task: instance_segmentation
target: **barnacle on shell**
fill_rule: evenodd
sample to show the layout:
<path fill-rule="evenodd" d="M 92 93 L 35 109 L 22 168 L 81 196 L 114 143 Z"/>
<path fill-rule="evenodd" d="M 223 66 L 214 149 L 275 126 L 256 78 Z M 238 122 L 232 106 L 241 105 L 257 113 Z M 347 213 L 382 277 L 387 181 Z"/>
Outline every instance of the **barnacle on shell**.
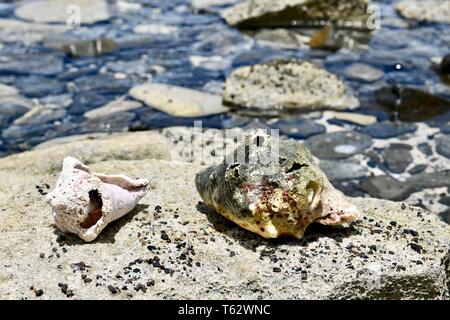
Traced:
<path fill-rule="evenodd" d="M 209 168 L 196 175 L 196 186 L 199 193 L 207 205 L 228 219 L 236 223 L 242 227 L 266 238 L 275 238 L 281 236 L 292 236 L 300 239 L 309 225 L 314 222 L 330 225 L 344 225 L 360 217 L 359 210 L 347 200 L 344 195 L 333 187 L 319 166 L 317 161 L 303 144 L 290 140 L 281 140 L 265 133 L 255 132 L 245 137 L 244 142 L 218 166 Z"/>

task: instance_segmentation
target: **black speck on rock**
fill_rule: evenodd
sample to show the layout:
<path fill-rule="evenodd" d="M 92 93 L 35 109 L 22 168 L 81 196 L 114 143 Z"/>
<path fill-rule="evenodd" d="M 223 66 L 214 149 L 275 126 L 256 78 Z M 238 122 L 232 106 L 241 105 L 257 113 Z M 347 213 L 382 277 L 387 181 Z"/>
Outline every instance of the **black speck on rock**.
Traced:
<path fill-rule="evenodd" d="M 274 267 L 273 270 L 273 272 L 278 273 L 282 272 L 281 271 L 281 268 L 277 267 Z"/>
<path fill-rule="evenodd" d="M 409 246 L 415 251 L 420 254 L 422 252 L 423 248 L 422 246 L 415 243 L 409 243 Z"/>
<path fill-rule="evenodd" d="M 44 293 L 45 292 L 41 289 L 34 291 L 37 298 L 38 297 L 39 297 L 43 295 Z"/>
<path fill-rule="evenodd" d="M 118 292 L 116 287 L 115 287 L 112 285 L 108 285 L 108 289 L 112 294 L 116 294 Z"/>

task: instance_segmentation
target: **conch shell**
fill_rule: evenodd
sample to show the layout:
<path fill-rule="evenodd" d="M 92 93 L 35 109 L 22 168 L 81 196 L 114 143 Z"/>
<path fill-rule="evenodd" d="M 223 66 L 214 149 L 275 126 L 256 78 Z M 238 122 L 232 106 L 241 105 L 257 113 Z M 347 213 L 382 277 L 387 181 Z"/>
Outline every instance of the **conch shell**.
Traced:
<path fill-rule="evenodd" d="M 316 222 L 327 225 L 345 225 L 360 217 L 360 212 L 354 205 L 350 203 L 342 193 L 334 188 L 318 165 L 317 161 L 303 144 L 290 140 L 273 139 L 271 135 L 254 133 L 245 138 L 244 143 L 240 146 L 217 167 L 211 167 L 196 175 L 196 186 L 199 193 L 207 205 L 228 219 L 248 230 L 267 238 L 275 238 L 281 236 L 303 237 L 305 230 L 311 223 Z"/>
<path fill-rule="evenodd" d="M 108 224 L 132 211 L 142 197 L 147 193 L 149 182 L 145 179 L 132 179 L 124 175 L 108 175 L 92 172 L 89 167 L 72 157 L 66 157 L 63 162 L 63 168 L 54 190 L 46 196 L 46 201 L 53 209 L 53 214 L 57 227 L 63 231 L 77 234 L 82 239 L 87 242 L 93 241 Z"/>

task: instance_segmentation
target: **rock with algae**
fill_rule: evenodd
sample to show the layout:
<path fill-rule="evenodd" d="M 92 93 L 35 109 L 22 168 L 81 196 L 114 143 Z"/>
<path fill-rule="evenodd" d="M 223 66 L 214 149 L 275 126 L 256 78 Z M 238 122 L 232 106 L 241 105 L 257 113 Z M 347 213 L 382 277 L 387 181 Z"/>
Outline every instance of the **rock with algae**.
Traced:
<path fill-rule="evenodd" d="M 277 137 L 259 132 L 255 132 L 245 137 L 244 142 L 218 166 L 205 169 L 196 176 L 196 186 L 198 191 L 206 204 L 227 218 L 244 228 L 267 238 L 275 238 L 281 236 L 290 236 L 301 239 L 306 229 L 311 223 L 316 222 L 327 225 L 344 225 L 360 217 L 359 211 L 354 205 L 347 201 L 344 195 L 333 187 L 319 167 L 317 161 L 303 144 L 289 140 L 281 141 Z"/>

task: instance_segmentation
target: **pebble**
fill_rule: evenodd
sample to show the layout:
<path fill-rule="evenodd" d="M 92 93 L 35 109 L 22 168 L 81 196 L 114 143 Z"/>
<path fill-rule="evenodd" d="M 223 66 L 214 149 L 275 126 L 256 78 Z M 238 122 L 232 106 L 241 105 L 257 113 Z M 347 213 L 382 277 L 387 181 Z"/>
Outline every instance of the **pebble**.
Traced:
<path fill-rule="evenodd" d="M 436 147 L 436 152 L 441 155 L 445 157 L 450 159 L 450 135 L 441 135 L 435 139 Z"/>
<path fill-rule="evenodd" d="M 297 120 L 280 120 L 271 125 L 272 127 L 280 130 L 280 133 L 287 135 L 294 138 L 301 139 L 305 139 L 311 136 L 326 132 L 326 127 L 312 120 L 306 119 L 299 119 Z"/>
<path fill-rule="evenodd" d="M 114 114 L 114 113 L 134 110 L 142 107 L 142 103 L 136 101 L 128 100 L 124 100 L 123 98 L 119 98 L 119 99 L 112 101 L 101 107 L 90 110 L 88 112 L 84 113 L 84 117 L 91 119 L 107 116 Z"/>
<path fill-rule="evenodd" d="M 364 134 L 353 131 L 343 131 L 339 132 L 327 133 L 317 135 L 309 138 L 305 142 L 306 145 L 314 155 L 321 159 L 339 159 L 346 158 L 361 153 L 370 146 L 372 142 L 370 137 Z"/>
<path fill-rule="evenodd" d="M 387 167 L 391 172 L 396 173 L 401 173 L 412 163 L 413 159 L 410 152 L 412 148 L 410 145 L 402 144 L 391 144 L 388 148 L 383 149 L 383 155 L 385 163 Z"/>
<path fill-rule="evenodd" d="M 362 126 L 366 126 L 371 125 L 377 122 L 377 118 L 375 116 L 362 114 L 346 112 L 335 112 L 331 114 L 333 114 L 335 119 L 350 123 L 355 124 Z"/>
<path fill-rule="evenodd" d="M 423 154 L 427 156 L 431 156 L 433 153 L 432 149 L 428 143 L 421 143 L 417 145 L 419 151 L 423 153 Z"/>
<path fill-rule="evenodd" d="M 376 81 L 380 79 L 384 76 L 384 72 L 382 70 L 378 69 L 366 64 L 360 63 L 355 63 L 348 67 L 344 70 L 344 74 L 347 78 L 367 82 L 372 82 Z"/>
<path fill-rule="evenodd" d="M 361 132 L 370 136 L 373 138 L 382 139 L 386 139 L 391 138 L 408 133 L 414 133 L 417 129 L 417 125 L 412 123 L 407 123 L 399 122 L 399 123 L 388 121 L 384 121 L 382 122 L 378 122 L 361 129 L 360 132 Z"/>
<path fill-rule="evenodd" d="M 420 173 L 426 170 L 427 166 L 426 164 L 419 164 L 415 166 L 408 171 L 411 175 L 415 175 Z"/>

